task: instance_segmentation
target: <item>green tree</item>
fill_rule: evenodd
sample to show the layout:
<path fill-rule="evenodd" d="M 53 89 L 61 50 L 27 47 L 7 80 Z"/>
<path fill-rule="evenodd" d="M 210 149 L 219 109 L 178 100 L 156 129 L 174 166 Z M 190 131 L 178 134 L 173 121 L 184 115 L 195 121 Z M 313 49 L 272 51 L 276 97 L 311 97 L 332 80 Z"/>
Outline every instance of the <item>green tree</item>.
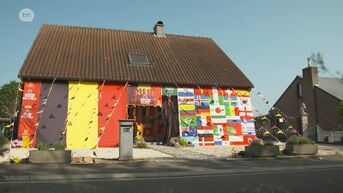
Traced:
<path fill-rule="evenodd" d="M 338 110 L 339 114 L 343 117 L 343 100 L 341 103 L 340 101 L 339 109 Z"/>
<path fill-rule="evenodd" d="M 5 84 L 0 87 L 0 117 L 5 118 L 7 118 L 13 115 L 15 111 L 15 104 L 17 95 L 18 83 L 19 82 L 14 81 L 10 81 L 10 82 Z"/>

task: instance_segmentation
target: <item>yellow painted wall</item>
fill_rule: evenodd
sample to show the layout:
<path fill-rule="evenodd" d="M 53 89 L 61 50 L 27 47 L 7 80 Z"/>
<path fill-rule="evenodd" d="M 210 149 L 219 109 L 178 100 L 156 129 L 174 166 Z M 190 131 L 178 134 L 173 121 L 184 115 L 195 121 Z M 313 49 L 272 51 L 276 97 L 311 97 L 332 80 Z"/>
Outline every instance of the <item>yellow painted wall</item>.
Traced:
<path fill-rule="evenodd" d="M 98 119 L 97 115 L 98 111 L 98 82 L 80 82 L 69 81 L 68 107 L 67 125 L 66 136 L 66 140 L 67 148 L 96 148 L 98 143 Z"/>

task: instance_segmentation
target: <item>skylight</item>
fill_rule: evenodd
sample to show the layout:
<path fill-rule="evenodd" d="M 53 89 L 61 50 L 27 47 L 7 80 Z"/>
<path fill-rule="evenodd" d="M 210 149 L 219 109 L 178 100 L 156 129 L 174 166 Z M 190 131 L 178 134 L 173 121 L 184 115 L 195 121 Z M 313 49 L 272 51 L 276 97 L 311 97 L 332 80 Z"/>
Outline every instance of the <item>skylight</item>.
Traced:
<path fill-rule="evenodd" d="M 145 65 L 149 65 L 149 62 L 147 56 L 144 54 L 132 53 L 130 54 L 129 55 L 129 60 L 130 64 Z"/>

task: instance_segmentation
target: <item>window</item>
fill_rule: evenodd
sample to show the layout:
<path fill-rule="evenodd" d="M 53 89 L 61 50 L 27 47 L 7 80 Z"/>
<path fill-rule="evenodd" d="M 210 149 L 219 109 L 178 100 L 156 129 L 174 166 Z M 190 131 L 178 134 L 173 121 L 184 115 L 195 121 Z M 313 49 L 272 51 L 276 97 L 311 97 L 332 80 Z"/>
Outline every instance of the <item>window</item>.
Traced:
<path fill-rule="evenodd" d="M 298 83 L 297 88 L 297 94 L 298 98 L 301 98 L 302 96 L 302 87 L 301 83 Z"/>
<path fill-rule="evenodd" d="M 130 64 L 145 65 L 149 65 L 149 62 L 147 56 L 144 54 L 135 54 L 137 53 L 133 54 L 134 53 L 130 54 L 129 55 L 129 60 Z"/>

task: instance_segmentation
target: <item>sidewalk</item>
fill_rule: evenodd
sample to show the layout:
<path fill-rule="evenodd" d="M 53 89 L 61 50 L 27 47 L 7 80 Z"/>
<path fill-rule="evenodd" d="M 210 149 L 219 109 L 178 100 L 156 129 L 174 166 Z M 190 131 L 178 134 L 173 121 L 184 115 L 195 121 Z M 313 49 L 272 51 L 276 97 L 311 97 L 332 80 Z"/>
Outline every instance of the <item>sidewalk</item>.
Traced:
<path fill-rule="evenodd" d="M 199 175 L 210 175 L 224 173 L 238 173 L 261 172 L 266 172 L 289 171 L 318 169 L 335 168 L 343 168 L 343 160 L 335 156 L 326 156 L 321 159 L 313 158 L 265 159 L 237 160 L 214 159 L 208 160 L 189 160 L 175 159 L 172 161 L 167 161 L 164 159 L 156 159 L 122 162 L 124 161 L 116 161 L 112 163 L 87 165 L 57 164 L 22 164 L 16 165 L 4 164 L 0 165 L 0 181 L 24 181 L 47 180 L 71 180 L 94 179 L 145 178 L 153 177 Z"/>

